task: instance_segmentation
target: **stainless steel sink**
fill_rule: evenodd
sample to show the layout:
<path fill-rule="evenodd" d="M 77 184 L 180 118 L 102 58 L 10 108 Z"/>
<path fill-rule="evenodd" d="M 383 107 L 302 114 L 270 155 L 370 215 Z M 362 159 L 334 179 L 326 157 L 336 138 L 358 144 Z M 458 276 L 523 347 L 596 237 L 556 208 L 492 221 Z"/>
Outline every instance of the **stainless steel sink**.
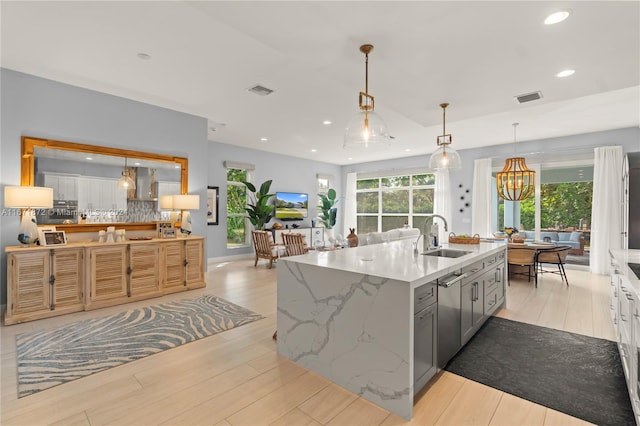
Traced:
<path fill-rule="evenodd" d="M 438 249 L 423 253 L 424 255 L 429 256 L 443 257 L 456 258 L 463 256 L 472 252 L 468 251 L 448 249 Z"/>

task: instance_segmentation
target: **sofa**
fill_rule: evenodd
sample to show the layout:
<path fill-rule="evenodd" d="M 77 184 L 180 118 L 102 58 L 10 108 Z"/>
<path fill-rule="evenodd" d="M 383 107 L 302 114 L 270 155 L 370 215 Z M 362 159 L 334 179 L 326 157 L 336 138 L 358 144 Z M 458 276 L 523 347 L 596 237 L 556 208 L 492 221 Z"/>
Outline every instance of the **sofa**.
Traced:
<path fill-rule="evenodd" d="M 397 228 L 382 232 L 375 232 L 362 234 L 358 235 L 358 241 L 360 246 L 369 245 L 404 239 L 417 239 L 421 233 L 419 229 L 415 228 Z"/>
<path fill-rule="evenodd" d="M 540 234 L 540 240 L 544 241 L 547 237 L 551 243 L 562 245 L 571 246 L 569 253 L 582 256 L 584 253 L 585 238 L 582 232 L 575 231 L 569 232 L 558 232 L 542 231 Z M 520 231 L 519 235 L 525 234 L 525 242 L 534 241 L 535 237 L 535 231 Z"/>

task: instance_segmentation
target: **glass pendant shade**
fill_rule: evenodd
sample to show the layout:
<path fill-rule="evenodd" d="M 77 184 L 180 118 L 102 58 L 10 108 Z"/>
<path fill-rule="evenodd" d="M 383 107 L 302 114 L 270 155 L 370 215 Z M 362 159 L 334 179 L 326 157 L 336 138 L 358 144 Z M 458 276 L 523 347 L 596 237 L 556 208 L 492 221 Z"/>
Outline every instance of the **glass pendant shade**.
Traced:
<path fill-rule="evenodd" d="M 122 173 L 123 173 L 122 177 L 118 180 L 117 184 L 117 188 L 120 189 L 135 189 L 136 187 L 134 180 L 132 178 L 125 174 L 127 172 L 123 171 Z"/>
<path fill-rule="evenodd" d="M 462 166 L 460 155 L 453 149 L 449 147 L 443 145 L 434 152 L 431 156 L 429 162 L 429 168 L 436 170 L 445 169 L 460 169 Z"/>
<path fill-rule="evenodd" d="M 502 199 L 513 201 L 520 201 L 528 198 L 535 193 L 535 172 L 529 169 L 526 164 L 525 159 L 521 157 L 514 157 L 506 160 L 503 170 L 496 175 L 496 182 L 498 194 Z"/>
<path fill-rule="evenodd" d="M 355 115 L 350 121 L 346 127 L 343 147 L 346 150 L 373 150 L 386 148 L 390 146 L 391 139 L 386 125 L 380 116 L 373 111 L 362 110 Z"/>

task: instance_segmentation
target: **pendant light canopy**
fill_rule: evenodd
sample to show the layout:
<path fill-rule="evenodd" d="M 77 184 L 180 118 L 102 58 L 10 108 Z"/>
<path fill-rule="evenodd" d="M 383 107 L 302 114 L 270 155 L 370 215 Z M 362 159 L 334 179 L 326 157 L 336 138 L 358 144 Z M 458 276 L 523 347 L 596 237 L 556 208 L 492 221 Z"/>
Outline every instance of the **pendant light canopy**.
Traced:
<path fill-rule="evenodd" d="M 122 172 L 122 177 L 118 180 L 117 184 L 117 188 L 119 189 L 123 189 L 127 190 L 131 189 L 135 189 L 136 187 L 135 181 L 129 176 L 129 172 L 127 166 L 127 159 L 125 156 L 125 166 Z"/>
<path fill-rule="evenodd" d="M 454 149 L 448 146 L 452 143 L 452 134 L 446 134 L 446 108 L 450 105 L 447 103 L 443 103 L 439 105 L 443 111 L 443 134 L 437 137 L 437 144 L 439 148 L 431 155 L 429 162 L 429 168 L 436 170 L 447 169 L 461 169 L 461 160 L 459 154 Z"/>
<path fill-rule="evenodd" d="M 369 44 L 360 46 L 360 51 L 365 54 L 365 92 L 359 92 L 359 106 L 360 110 L 349 122 L 345 130 L 345 134 L 343 148 L 347 150 L 374 150 L 389 147 L 391 139 L 386 125 L 380 116 L 374 112 L 374 97 L 368 93 L 368 54 L 372 51 L 373 46 Z"/>
<path fill-rule="evenodd" d="M 511 201 L 520 201 L 528 198 L 535 193 L 535 171 L 529 170 L 523 157 L 513 157 L 506 159 L 504 169 L 496 175 L 496 182 L 498 194 L 501 198 Z M 516 130 L 519 123 L 513 123 L 514 131 L 514 147 L 516 142 Z"/>

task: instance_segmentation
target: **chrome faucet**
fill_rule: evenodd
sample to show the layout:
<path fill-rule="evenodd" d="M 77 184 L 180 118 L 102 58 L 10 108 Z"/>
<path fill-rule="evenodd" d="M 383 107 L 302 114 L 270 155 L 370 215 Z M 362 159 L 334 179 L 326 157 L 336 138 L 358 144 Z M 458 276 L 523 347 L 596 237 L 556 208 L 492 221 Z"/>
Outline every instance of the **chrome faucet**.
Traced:
<path fill-rule="evenodd" d="M 421 237 L 423 237 L 423 247 L 424 251 L 433 250 L 439 248 L 439 245 L 437 239 L 438 238 L 437 234 L 430 232 L 433 224 L 434 218 L 439 217 L 444 223 L 444 230 L 448 232 L 448 227 L 446 219 L 442 216 L 437 214 L 433 214 L 427 216 L 424 222 Z M 416 246 L 419 240 L 419 236 L 416 242 Z"/>

